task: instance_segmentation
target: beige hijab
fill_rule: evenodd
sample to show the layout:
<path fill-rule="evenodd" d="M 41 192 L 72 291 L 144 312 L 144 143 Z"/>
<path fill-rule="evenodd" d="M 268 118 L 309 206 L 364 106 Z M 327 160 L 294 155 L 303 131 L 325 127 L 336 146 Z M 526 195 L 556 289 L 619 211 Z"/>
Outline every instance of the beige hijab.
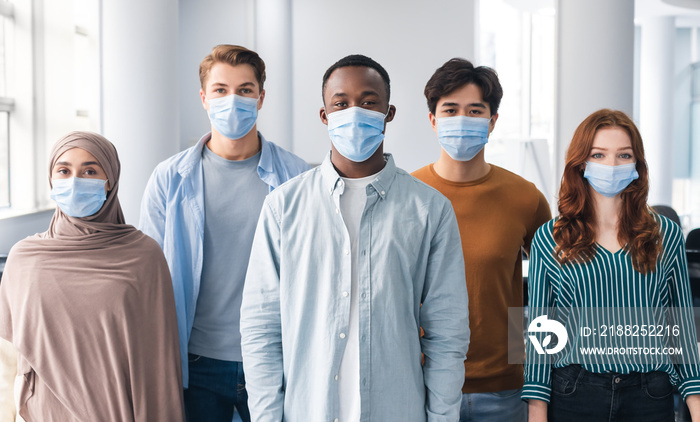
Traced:
<path fill-rule="evenodd" d="M 27 421 L 184 421 L 179 347 L 173 291 L 167 263 L 157 243 L 133 227 L 125 224 L 117 196 L 120 165 L 115 147 L 102 136 L 93 133 L 73 132 L 57 142 L 51 154 L 50 169 L 62 153 L 72 148 L 82 148 L 95 156 L 107 174 L 110 191 L 101 209 L 94 215 L 83 218 L 73 218 L 56 209 L 48 231 L 22 240 L 11 249 L 0 285 L 0 337 L 12 342 L 19 353 L 18 373 L 25 378 L 20 392 L 19 413 Z"/>
<path fill-rule="evenodd" d="M 97 213 L 87 217 L 79 218 L 70 217 L 64 213 L 57 207 L 48 231 L 41 235 L 48 238 L 77 236 L 84 240 L 81 236 L 102 233 L 102 235 L 113 236 L 117 233 L 126 233 L 135 230 L 132 226 L 125 225 L 125 219 L 117 196 L 121 166 L 116 150 L 113 144 L 99 134 L 87 132 L 72 132 L 57 142 L 52 149 L 49 167 L 49 183 L 52 188 L 51 174 L 54 166 L 61 155 L 72 148 L 81 148 L 92 154 L 100 163 L 108 178 L 108 184 L 111 188 L 102 207 Z M 93 241 L 93 237 L 89 237 L 89 241 Z"/>

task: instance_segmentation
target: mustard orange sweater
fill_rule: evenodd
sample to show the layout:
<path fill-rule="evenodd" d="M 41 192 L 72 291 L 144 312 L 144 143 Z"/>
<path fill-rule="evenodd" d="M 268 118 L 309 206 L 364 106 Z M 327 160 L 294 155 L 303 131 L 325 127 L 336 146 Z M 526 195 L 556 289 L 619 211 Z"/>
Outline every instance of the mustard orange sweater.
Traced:
<path fill-rule="evenodd" d="M 508 327 L 520 334 L 519 340 L 511 341 L 512 352 L 524 356 L 524 346 L 522 338 L 522 320 L 508 318 L 508 307 L 523 307 L 523 288 L 521 247 L 528 253 L 531 241 L 537 228 L 551 219 L 551 214 L 547 201 L 534 184 L 502 168 L 492 165 L 488 175 L 470 182 L 453 182 L 440 178 L 431 164 L 414 172 L 413 176 L 433 187 L 450 199 L 457 217 L 464 254 L 466 280 L 469 298 L 469 327 L 471 331 L 471 340 L 465 363 L 465 382 L 462 389 L 463 393 L 491 392 L 521 388 L 524 381 L 522 364 L 508 364 Z"/>

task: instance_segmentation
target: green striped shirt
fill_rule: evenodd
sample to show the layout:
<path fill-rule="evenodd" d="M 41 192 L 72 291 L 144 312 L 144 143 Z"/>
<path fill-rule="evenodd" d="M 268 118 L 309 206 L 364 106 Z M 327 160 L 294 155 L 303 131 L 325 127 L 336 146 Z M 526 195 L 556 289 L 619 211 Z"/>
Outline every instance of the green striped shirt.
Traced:
<path fill-rule="evenodd" d="M 548 318 L 565 321 L 569 343 L 562 352 L 554 354 L 538 354 L 531 341 L 527 341 L 527 355 L 525 367 L 525 382 L 522 394 L 522 399 L 537 399 L 549 402 L 552 366 L 556 368 L 576 364 L 593 373 L 620 373 L 662 371 L 667 372 L 672 382 L 677 385 L 682 396 L 700 393 L 700 369 L 684 240 L 681 230 L 676 224 L 662 216 L 655 215 L 662 235 L 663 251 L 657 259 L 655 271 L 643 275 L 634 269 L 630 255 L 624 248 L 614 253 L 597 244 L 594 259 L 585 263 L 569 263 L 563 266 L 554 257 L 555 243 L 552 232 L 555 218 L 538 229 L 532 241 L 529 269 L 529 321 L 548 313 L 556 313 L 555 318 L 548 314 Z M 616 340 L 627 346 L 677 346 L 683 349 L 682 363 L 671 355 L 631 356 L 581 353 L 581 346 L 589 345 L 598 340 L 610 340 L 615 328 L 586 323 L 587 312 L 611 312 L 627 314 L 638 312 L 651 313 L 668 310 L 670 306 L 678 316 L 670 324 L 661 313 L 655 314 L 656 323 L 665 328 L 670 325 L 678 329 L 677 335 L 627 337 L 618 335 Z M 597 331 L 588 330 L 588 336 L 581 334 L 584 326 Z M 572 317 L 574 312 L 579 318 Z"/>

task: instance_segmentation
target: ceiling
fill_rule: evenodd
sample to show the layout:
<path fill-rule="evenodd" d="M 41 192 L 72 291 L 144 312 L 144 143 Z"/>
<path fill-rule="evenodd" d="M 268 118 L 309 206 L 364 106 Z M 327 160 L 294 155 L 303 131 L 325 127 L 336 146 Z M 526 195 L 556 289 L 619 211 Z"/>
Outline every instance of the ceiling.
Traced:
<path fill-rule="evenodd" d="M 676 17 L 676 25 L 680 27 L 700 27 L 700 0 L 635 0 L 635 20 L 645 19 L 653 17 L 670 16 Z M 505 0 L 508 4 L 521 10 L 533 13 L 549 13 L 555 9 L 556 0 Z M 571 1 L 569 0 L 559 0 L 562 1 Z"/>
<path fill-rule="evenodd" d="M 659 16 L 675 16 L 677 26 L 684 27 L 690 27 L 695 26 L 700 27 L 700 0 L 635 0 L 635 20 Z"/>

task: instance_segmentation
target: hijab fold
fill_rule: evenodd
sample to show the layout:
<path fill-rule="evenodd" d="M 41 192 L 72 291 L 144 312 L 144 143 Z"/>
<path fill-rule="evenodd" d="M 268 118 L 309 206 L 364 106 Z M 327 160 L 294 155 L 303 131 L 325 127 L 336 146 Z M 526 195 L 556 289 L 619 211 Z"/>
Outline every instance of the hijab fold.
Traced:
<path fill-rule="evenodd" d="M 72 148 L 84 149 L 96 158 L 107 175 L 110 190 L 101 209 L 92 216 L 81 218 L 70 217 L 57 208 L 47 231 L 24 239 L 11 249 L 0 285 L 0 337 L 12 342 L 19 353 L 18 373 L 25 378 L 20 393 L 19 413 L 27 421 L 183 421 L 182 378 L 173 291 L 167 263 L 157 243 L 134 227 L 126 224 L 117 195 L 121 165 L 115 147 L 101 135 L 85 132 L 72 132 L 57 142 L 51 153 L 50 170 L 64 152 Z"/>

